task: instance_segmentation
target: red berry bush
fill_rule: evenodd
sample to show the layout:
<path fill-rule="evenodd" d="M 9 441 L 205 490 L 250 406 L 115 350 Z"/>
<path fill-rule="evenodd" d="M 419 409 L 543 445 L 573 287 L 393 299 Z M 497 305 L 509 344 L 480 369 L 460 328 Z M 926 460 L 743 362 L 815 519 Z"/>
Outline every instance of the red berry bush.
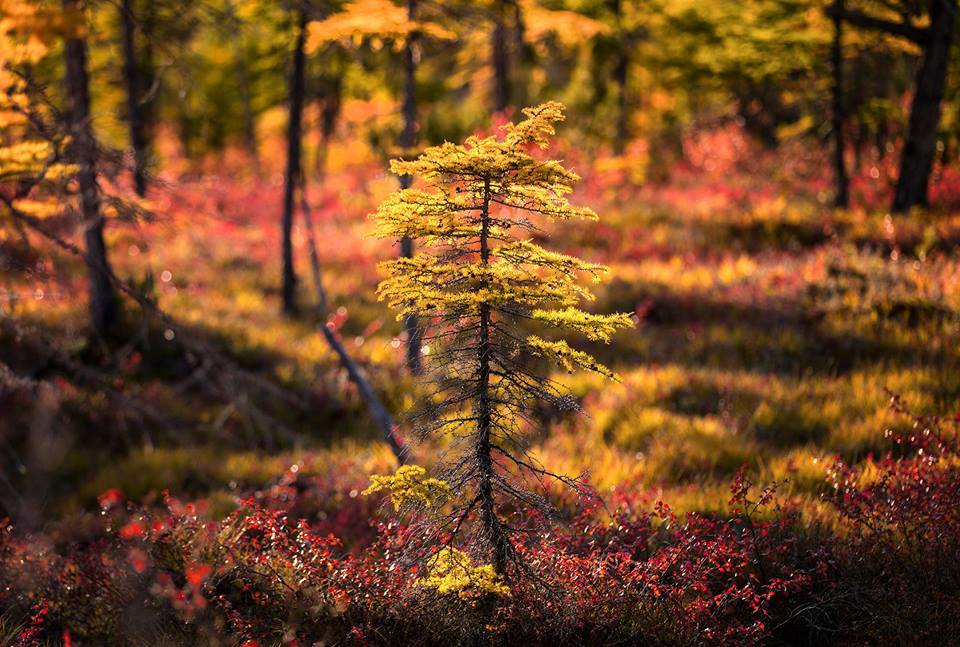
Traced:
<path fill-rule="evenodd" d="M 245 645 L 382 644 L 614 644 L 709 645 L 847 643 L 916 640 L 929 643 L 956 633 L 959 616 L 960 478 L 954 421 L 915 416 L 912 432 L 895 435 L 888 456 L 855 469 L 837 460 L 828 473 L 830 492 L 824 498 L 835 523 L 807 523 L 774 486 L 757 488 L 740 469 L 730 486 L 729 515 L 675 514 L 668 505 L 633 492 L 614 492 L 605 505 L 595 498 L 578 507 L 565 505 L 569 519 L 516 547 L 525 569 L 506 583 L 509 592 L 493 592 L 468 582 L 449 592 L 426 585 L 429 560 L 410 559 L 417 532 L 363 497 L 341 496 L 343 483 L 317 477 L 290 477 L 248 499 L 223 521 L 213 522 L 197 507 L 167 496 L 162 507 L 128 506 L 116 490 L 103 494 L 99 522 L 83 529 L 23 535 L 6 523 L 0 546 L 0 597 L 10 641 L 17 645 L 72 644 L 234 644 Z M 318 504 L 337 497 L 343 510 L 317 515 Z"/>

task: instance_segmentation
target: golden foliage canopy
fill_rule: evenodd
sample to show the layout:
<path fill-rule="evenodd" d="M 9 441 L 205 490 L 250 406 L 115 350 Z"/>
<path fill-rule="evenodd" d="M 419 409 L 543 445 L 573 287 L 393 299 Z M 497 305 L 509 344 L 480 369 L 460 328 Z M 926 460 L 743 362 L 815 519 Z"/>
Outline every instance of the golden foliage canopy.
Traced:
<path fill-rule="evenodd" d="M 377 49 L 386 43 L 390 43 L 396 48 L 401 47 L 412 34 L 421 34 L 427 37 L 437 39 L 452 39 L 456 36 L 438 23 L 424 20 L 410 20 L 407 9 L 389 0 L 355 0 L 347 5 L 343 11 L 334 14 L 323 20 L 309 23 L 305 48 L 308 53 L 313 53 L 328 43 L 340 42 L 348 46 L 358 46 L 366 41 Z"/>
<path fill-rule="evenodd" d="M 62 183 L 75 172 L 75 167 L 59 162 L 67 139 L 60 137 L 41 137 L 37 127 L 42 127 L 48 111 L 42 102 L 37 101 L 26 71 L 47 56 L 53 43 L 61 37 L 77 33 L 82 27 L 82 15 L 46 9 L 37 3 L 12 0 L 0 0 L 0 136 L 0 182 L 17 184 L 18 189 L 9 199 L 20 212 L 36 217 L 51 215 L 60 209 L 58 201 L 41 197 L 38 192 L 43 186 Z M 0 210 L 0 238 L 9 230 L 4 221 L 8 215 L 5 204 Z"/>

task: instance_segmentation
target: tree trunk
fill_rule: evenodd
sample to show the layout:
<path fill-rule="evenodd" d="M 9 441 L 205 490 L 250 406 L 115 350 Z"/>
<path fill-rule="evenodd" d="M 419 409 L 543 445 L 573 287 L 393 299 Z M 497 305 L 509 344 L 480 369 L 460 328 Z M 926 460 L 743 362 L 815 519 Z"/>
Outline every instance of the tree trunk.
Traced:
<path fill-rule="evenodd" d="M 80 192 L 81 220 L 83 228 L 89 286 L 89 306 L 93 331 L 99 337 L 105 336 L 117 319 L 117 299 L 110 280 L 110 271 L 103 234 L 104 221 L 100 211 L 100 198 L 96 175 L 96 146 L 90 122 L 90 98 L 86 62 L 87 55 L 85 40 L 75 37 L 66 40 L 65 46 L 66 90 L 68 98 L 67 123 L 72 140 L 69 147 L 69 158 L 79 168 L 76 175 Z M 63 5 L 67 11 L 81 10 L 81 5 L 75 0 L 64 0 Z"/>
<path fill-rule="evenodd" d="M 775 86 L 770 79 L 764 79 L 759 84 L 750 79 L 744 79 L 741 85 L 742 89 L 739 98 L 739 113 L 747 130 L 759 139 L 765 149 L 774 150 L 779 146 L 778 128 L 780 121 L 780 113 L 782 109 L 779 95 Z"/>
<path fill-rule="evenodd" d="M 916 77 L 915 90 L 909 120 L 908 133 L 901 159 L 899 175 L 892 210 L 898 213 L 905 213 L 915 206 L 926 206 L 929 182 L 936 151 L 936 144 L 943 96 L 946 82 L 949 52 L 952 39 L 957 7 L 956 0 L 934 0 L 931 4 L 929 39 Z"/>
<path fill-rule="evenodd" d="M 507 539 L 502 525 L 496 514 L 494 487 L 494 470 L 491 441 L 493 409 L 494 405 L 490 396 L 490 360 L 492 349 L 490 338 L 491 315 L 489 305 L 485 303 L 480 306 L 480 325 L 478 350 L 477 403 L 477 437 L 475 458 L 479 474 L 478 496 L 480 505 L 483 534 L 490 548 L 493 568 L 499 574 L 504 574 L 507 558 Z M 480 251 L 481 263 L 486 267 L 489 263 L 490 252 L 489 243 L 490 217 L 490 182 L 488 178 L 484 188 L 480 241 Z"/>
<path fill-rule="evenodd" d="M 255 126 L 255 117 L 253 112 L 249 73 L 245 55 L 244 40 L 237 35 L 234 46 L 234 68 L 243 119 L 245 148 L 258 176 L 260 172 L 260 168 Z M 243 28 L 236 16 L 233 3 L 228 1 L 227 10 L 231 21 L 238 33 Z"/>
<path fill-rule="evenodd" d="M 614 77 L 618 90 L 618 102 L 616 122 L 616 130 L 613 151 L 618 156 L 623 154 L 629 137 L 629 109 L 627 91 L 629 56 L 625 44 L 621 42 L 620 49 L 617 55 L 616 65 L 614 71 Z"/>
<path fill-rule="evenodd" d="M 330 140 L 336 129 L 337 121 L 341 111 L 342 97 L 343 75 L 339 72 L 329 78 L 329 89 L 323 98 L 320 113 L 320 121 L 319 138 L 314 166 L 315 173 L 322 178 L 325 174 L 327 158 Z"/>
<path fill-rule="evenodd" d="M 624 153 L 629 135 L 627 89 L 629 62 L 628 44 L 621 25 L 622 7 L 621 0 L 610 0 L 610 8 L 617 22 L 617 27 L 619 31 L 616 56 L 613 72 L 613 80 L 617 87 L 617 111 L 613 147 L 613 153 L 619 156 Z"/>
<path fill-rule="evenodd" d="M 135 42 L 136 24 L 131 0 L 122 0 L 119 11 L 122 25 L 123 74 L 127 97 L 127 115 L 130 137 L 130 142 L 134 158 L 133 178 L 135 191 L 141 197 L 145 195 L 147 182 L 146 178 L 147 144 L 144 119 L 141 109 L 142 87 L 137 61 Z"/>
<path fill-rule="evenodd" d="M 508 72 L 509 60 L 507 48 L 507 31 L 504 19 L 501 3 L 497 3 L 493 10 L 494 12 L 493 18 L 494 22 L 491 40 L 491 62 L 493 69 L 492 106 L 495 113 L 505 111 L 509 105 L 509 87 Z"/>
<path fill-rule="evenodd" d="M 307 19 L 305 7 L 298 10 L 298 30 L 289 85 L 289 116 L 287 134 L 287 162 L 284 183 L 282 226 L 282 305 L 284 313 L 293 314 L 297 312 L 296 295 L 297 278 L 295 273 L 292 238 L 295 190 L 300 173 L 301 159 L 301 138 L 305 77 L 305 60 L 304 45 Z"/>
<path fill-rule="evenodd" d="M 521 108 L 527 105 L 527 91 L 529 84 L 529 79 L 527 74 L 528 50 L 525 41 L 525 26 L 522 7 L 519 0 L 511 0 L 514 21 L 513 36 L 514 76 L 513 98 L 514 105 Z"/>
<path fill-rule="evenodd" d="M 845 117 L 844 104 L 843 63 L 843 21 L 840 13 L 833 15 L 834 29 L 834 37 L 832 47 L 833 91 L 833 110 L 832 121 L 834 140 L 835 192 L 834 205 L 839 208 L 847 208 L 849 204 L 849 184 L 844 157 L 844 127 Z M 839 12 L 843 12 L 843 0 L 837 0 Z"/>
<path fill-rule="evenodd" d="M 412 34 L 406 41 L 404 52 L 404 65 L 405 75 L 403 108 L 404 126 L 400 143 L 406 154 L 417 142 L 416 88 L 415 38 Z M 407 364 L 410 371 L 416 375 L 422 371 L 421 358 L 422 334 L 416 315 L 409 314 L 404 317 L 404 324 L 407 334 Z M 401 240 L 401 256 L 409 258 L 413 256 L 413 240 L 404 236 Z M 416 18 L 416 0 L 408 0 L 407 4 L 409 21 L 413 22 Z M 412 183 L 412 176 L 406 175 L 400 178 L 401 189 L 408 189 Z"/>
<path fill-rule="evenodd" d="M 367 407 L 372 419 L 379 429 L 384 440 L 391 449 L 401 466 L 410 458 L 410 450 L 399 437 L 396 426 L 391 415 L 378 396 L 360 367 L 352 358 L 336 332 L 326 324 L 328 305 L 327 295 L 323 284 L 320 263 L 313 229 L 312 216 L 306 194 L 307 189 L 305 179 L 301 175 L 301 206 L 307 237 L 307 242 L 320 322 L 318 328 L 346 370 L 350 380 L 354 383 Z"/>

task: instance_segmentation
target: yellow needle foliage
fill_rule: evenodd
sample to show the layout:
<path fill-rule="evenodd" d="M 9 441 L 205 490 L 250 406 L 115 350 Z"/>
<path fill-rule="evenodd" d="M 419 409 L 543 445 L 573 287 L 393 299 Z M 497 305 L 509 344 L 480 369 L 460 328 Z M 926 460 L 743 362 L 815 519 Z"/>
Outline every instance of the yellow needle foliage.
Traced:
<path fill-rule="evenodd" d="M 48 53 L 51 45 L 61 36 L 78 29 L 81 23 L 78 16 L 40 7 L 37 3 L 12 0 L 0 0 L 0 141 L 4 142 L 0 147 L 0 183 L 16 183 L 17 189 L 10 198 L 16 209 L 35 217 L 47 216 L 61 210 L 58 201 L 38 196 L 38 189 L 51 184 L 63 182 L 75 172 L 75 167 L 58 162 L 66 139 L 41 138 L 36 131 L 37 124 L 43 123 L 47 111 L 35 101 L 25 71 L 42 60 Z M 0 207 L 0 239 L 10 232 L 6 204 Z"/>
<path fill-rule="evenodd" d="M 536 0 L 520 0 L 520 5 L 524 16 L 525 38 L 532 42 L 537 43 L 551 36 L 556 37 L 564 47 L 573 47 L 587 42 L 598 34 L 609 32 L 609 27 L 577 11 L 549 9 L 540 5 Z"/>
<path fill-rule="evenodd" d="M 392 43 L 394 48 L 400 49 L 412 33 L 418 33 L 434 39 L 447 40 L 455 38 L 454 34 L 436 22 L 419 20 L 410 21 L 407 8 L 388 0 L 355 0 L 346 5 L 343 11 L 335 13 L 323 20 L 309 23 L 305 48 L 307 53 L 311 54 L 330 42 L 340 42 L 350 46 L 359 46 L 365 41 L 369 42 L 374 49 L 378 49 L 386 42 Z"/>
<path fill-rule="evenodd" d="M 538 215 L 554 221 L 597 218 L 591 209 L 571 205 L 566 197 L 580 177 L 555 160 L 541 161 L 530 154 L 531 145 L 545 149 L 555 132 L 554 124 L 564 119 L 562 105 L 552 102 L 524 110 L 526 120 L 505 126 L 505 137 L 470 137 L 463 146 L 447 143 L 426 149 L 415 161 L 393 160 L 390 167 L 397 174 L 420 176 L 429 186 L 398 191 L 382 203 L 375 215 L 377 236 L 388 238 L 408 237 L 422 240 L 424 251 L 411 258 L 401 258 L 381 264 L 388 277 L 379 285 L 378 296 L 397 311 L 398 320 L 409 314 L 420 316 L 476 316 L 484 305 L 503 314 L 534 319 L 560 330 L 574 331 L 594 341 L 608 342 L 616 330 L 633 325 L 627 314 L 600 315 L 583 312 L 575 306 L 593 295 L 579 283 L 583 276 L 597 282 L 608 270 L 603 266 L 547 250 L 525 238 L 514 238 L 513 231 L 536 232 Z M 567 370 L 579 367 L 610 376 L 614 375 L 586 353 L 572 349 L 564 342 L 529 336 L 517 342 L 517 349 L 550 358 Z M 485 217 L 490 248 L 486 260 L 480 253 Z"/>
<path fill-rule="evenodd" d="M 398 174 L 420 177 L 422 185 L 398 191 L 382 203 L 375 215 L 377 236 L 393 239 L 407 237 L 418 240 L 418 252 L 413 258 L 399 258 L 381 264 L 386 275 L 377 292 L 401 318 L 411 316 L 430 323 L 431 360 L 427 366 L 436 389 L 418 416 L 420 434 L 452 437 L 454 449 L 442 467 L 444 481 L 457 496 L 436 516 L 440 535 L 453 536 L 473 526 L 473 547 L 490 555 L 491 566 L 477 569 L 459 563 L 456 552 L 440 553 L 427 583 L 442 590 L 460 590 L 479 577 L 489 592 L 497 592 L 497 580 L 484 580 L 485 574 L 501 576 L 518 555 L 511 540 L 514 526 L 500 519 L 501 500 L 512 499 L 516 508 L 550 508 L 546 498 L 524 490 L 530 483 L 550 477 L 576 488 L 576 479 L 551 473 L 528 454 L 524 428 L 531 405 L 539 400 L 563 410 L 577 407 L 563 386 L 538 372 L 533 358 L 546 358 L 565 370 L 586 369 L 611 377 L 615 375 L 586 352 L 572 348 L 566 341 L 528 333 L 530 324 L 607 343 L 618 329 L 633 325 L 627 314 L 588 314 L 576 306 L 594 297 L 582 280 L 597 281 L 608 271 L 606 267 L 545 249 L 531 240 L 546 222 L 598 218 L 592 210 L 572 205 L 567 199 L 579 177 L 557 160 L 543 159 L 534 149 L 545 149 L 564 115 L 561 104 L 552 102 L 523 110 L 525 120 L 504 127 L 502 136 L 470 137 L 462 146 L 451 143 L 430 147 L 414 160 L 392 160 L 391 169 Z"/>
<path fill-rule="evenodd" d="M 450 488 L 448 484 L 436 478 L 428 478 L 423 467 L 415 465 L 406 465 L 400 467 L 394 475 L 390 476 L 372 475 L 371 484 L 362 494 L 369 495 L 382 491 L 389 491 L 395 510 L 399 510 L 408 504 L 421 505 L 427 507 L 434 507 L 442 504 L 450 495 Z"/>
<path fill-rule="evenodd" d="M 442 594 L 456 594 L 464 600 L 484 594 L 490 594 L 505 597 L 510 595 L 510 588 L 504 584 L 491 565 L 473 566 L 471 559 L 465 552 L 446 546 L 427 562 L 428 576 L 420 581 L 423 586 L 433 588 Z"/>

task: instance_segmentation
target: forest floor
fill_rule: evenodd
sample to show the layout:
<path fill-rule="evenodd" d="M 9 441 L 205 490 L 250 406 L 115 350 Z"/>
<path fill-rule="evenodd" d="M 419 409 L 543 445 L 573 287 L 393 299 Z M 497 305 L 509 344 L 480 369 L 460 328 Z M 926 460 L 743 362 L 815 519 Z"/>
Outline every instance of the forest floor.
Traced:
<path fill-rule="evenodd" d="M 551 227 L 548 246 L 612 266 L 590 310 L 635 312 L 638 324 L 607 347 L 590 349 L 623 377 L 616 385 L 588 376 L 558 376 L 582 399 L 587 415 L 579 418 L 538 411 L 537 454 L 548 467 L 573 474 L 585 471 L 601 493 L 639 489 L 670 502 L 676 511 L 725 509 L 730 478 L 745 463 L 759 482 L 785 481 L 784 491 L 803 500 L 805 514 L 820 516 L 827 467 L 835 455 L 861 464 L 888 451 L 885 429 L 909 423 L 890 412 L 890 394 L 899 394 L 916 413 L 952 414 L 960 392 L 957 318 L 960 307 L 960 214 L 945 211 L 891 217 L 878 208 L 890 188 L 887 179 L 873 180 L 870 165 L 854 181 L 855 210 L 832 210 L 818 160 L 784 163 L 789 154 L 713 156 L 672 168 L 670 183 L 633 182 L 623 166 L 579 163 L 573 150 L 564 153 L 586 179 L 574 199 L 600 213 L 600 222 Z M 294 406 L 266 393 L 255 406 L 195 357 L 163 323 L 127 309 L 127 343 L 108 357 L 83 341 L 82 269 L 75 259 L 60 258 L 26 284 L 8 276 L 5 294 L 17 327 L 4 332 L 32 342 L 2 346 L 0 360 L 34 377 L 61 376 L 48 448 L 19 459 L 23 479 L 45 483 L 35 502 L 62 519 L 95 508 L 98 495 L 114 487 L 132 500 L 150 502 L 164 490 L 209 503 L 214 516 L 224 515 L 243 497 L 300 474 L 328 479 L 343 498 L 356 498 L 370 474 L 392 471 L 392 461 L 351 385 L 317 331 L 302 222 L 294 233 L 301 275 L 301 316 L 280 316 L 278 285 L 280 175 L 268 172 L 257 180 L 224 163 L 218 173 L 168 175 L 151 197 L 154 221 L 110 226 L 109 245 L 118 273 L 140 286 L 193 335 L 220 350 L 249 376 L 282 385 L 298 399 Z M 334 156 L 328 174 L 308 190 L 333 323 L 401 422 L 420 392 L 402 366 L 404 345 L 399 325 L 374 296 L 378 262 L 397 250 L 369 237 L 368 213 L 395 188 L 395 179 L 378 170 L 378 161 Z M 100 379 L 79 380 L 69 363 L 91 364 L 112 375 L 106 392 Z M 16 416 L 33 429 L 49 400 L 37 399 Z M 435 448 L 414 445 L 414 462 L 430 464 Z M 310 513 L 320 518 L 340 509 L 333 499 Z M 126 399 L 150 403 L 150 414 L 119 405 Z M 65 349 L 66 357 L 50 358 L 51 348 Z"/>

